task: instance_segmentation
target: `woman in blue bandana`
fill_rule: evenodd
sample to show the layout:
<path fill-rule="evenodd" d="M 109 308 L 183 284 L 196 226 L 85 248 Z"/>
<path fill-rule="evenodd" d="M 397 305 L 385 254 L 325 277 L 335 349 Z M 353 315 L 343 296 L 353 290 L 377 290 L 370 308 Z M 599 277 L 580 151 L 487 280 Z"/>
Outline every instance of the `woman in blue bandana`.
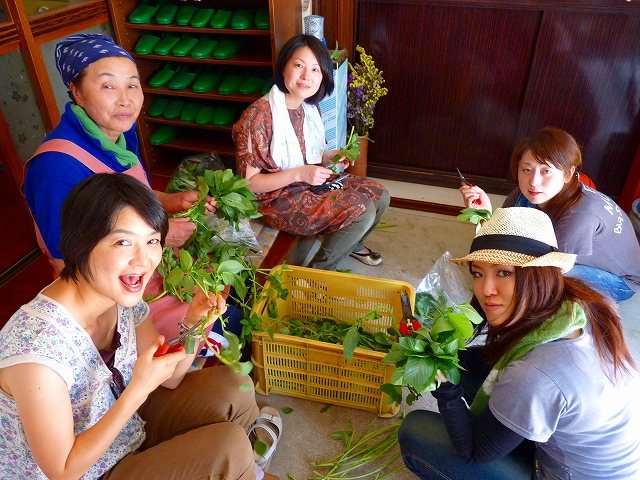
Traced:
<path fill-rule="evenodd" d="M 137 67 L 131 55 L 104 34 L 76 34 L 68 37 L 56 45 L 55 54 L 56 65 L 72 101 L 68 103 L 59 123 L 25 166 L 24 194 L 41 236 L 41 246 L 48 255 L 57 274 L 63 269 L 62 256 L 59 250 L 60 234 L 60 207 L 67 194 L 78 182 L 95 173 L 124 172 L 149 185 L 149 179 L 139 159 L 138 140 L 135 130 L 136 122 L 143 103 L 143 94 Z M 154 191 L 169 215 L 188 209 L 197 199 L 197 191 L 172 194 Z M 188 239 L 196 226 L 184 218 L 171 218 L 167 246 L 180 246 Z M 215 207 L 215 201 L 211 198 L 206 206 L 211 212 Z"/>
<path fill-rule="evenodd" d="M 640 385 L 637 368 L 624 340 L 622 326 L 613 301 L 593 290 L 583 281 L 562 274 L 572 269 L 576 256 L 559 252 L 551 219 L 544 212 L 526 207 L 499 208 L 479 231 L 467 256 L 451 261 L 468 264 L 473 278 L 474 304 L 482 310 L 485 319 L 476 332 L 486 334 L 485 345 L 460 351 L 461 382 L 455 385 L 442 378 L 443 383 L 431 394 L 436 398 L 439 412 L 416 410 L 408 414 L 399 430 L 399 442 L 405 465 L 421 479 L 517 480 L 522 479 L 640 479 L 640 411 L 637 407 Z"/>

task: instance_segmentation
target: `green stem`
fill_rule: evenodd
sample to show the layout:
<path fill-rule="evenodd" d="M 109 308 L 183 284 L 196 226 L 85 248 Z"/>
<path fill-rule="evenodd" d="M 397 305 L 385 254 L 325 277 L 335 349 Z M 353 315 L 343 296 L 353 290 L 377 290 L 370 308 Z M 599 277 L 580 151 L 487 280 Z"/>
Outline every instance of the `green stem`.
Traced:
<path fill-rule="evenodd" d="M 146 301 L 147 305 L 148 304 L 160 299 L 170 292 L 166 291 L 168 290 L 164 290 L 164 291 L 155 297 Z"/>

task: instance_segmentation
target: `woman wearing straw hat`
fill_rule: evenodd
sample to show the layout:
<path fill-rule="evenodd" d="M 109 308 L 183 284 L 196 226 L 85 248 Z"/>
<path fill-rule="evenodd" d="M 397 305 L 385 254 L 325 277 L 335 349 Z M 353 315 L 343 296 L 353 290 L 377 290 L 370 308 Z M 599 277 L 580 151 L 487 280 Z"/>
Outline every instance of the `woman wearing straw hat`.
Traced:
<path fill-rule="evenodd" d="M 619 317 L 612 301 L 591 289 L 583 281 L 562 275 L 572 268 L 576 256 L 559 252 L 552 224 L 546 213 L 531 208 L 514 207 L 497 210 L 479 231 L 467 256 L 451 261 L 468 264 L 473 277 L 474 304 L 482 310 L 485 320 L 475 333 L 486 333 L 486 344 L 460 352 L 461 378 L 460 386 L 445 381 L 433 393 L 440 413 L 416 410 L 408 414 L 399 431 L 399 441 L 405 465 L 421 479 L 527 479 L 534 478 L 575 479 L 622 479 L 640 478 L 640 411 L 637 407 L 640 385 L 638 371 L 625 342 Z"/>
<path fill-rule="evenodd" d="M 640 248 L 632 223 L 624 211 L 609 197 L 584 184 L 578 173 L 582 166 L 581 150 L 574 137 L 557 127 L 545 127 L 534 135 L 521 141 L 512 152 L 510 165 L 512 176 L 518 180 L 518 186 L 506 199 L 502 207 L 519 206 L 537 208 L 547 213 L 553 222 L 560 250 L 577 255 L 576 265 L 568 275 L 588 281 L 593 288 L 617 301 L 622 301 L 629 298 L 640 289 Z M 491 209 L 490 199 L 482 189 L 474 185 L 461 185 L 460 190 L 467 208 Z"/>

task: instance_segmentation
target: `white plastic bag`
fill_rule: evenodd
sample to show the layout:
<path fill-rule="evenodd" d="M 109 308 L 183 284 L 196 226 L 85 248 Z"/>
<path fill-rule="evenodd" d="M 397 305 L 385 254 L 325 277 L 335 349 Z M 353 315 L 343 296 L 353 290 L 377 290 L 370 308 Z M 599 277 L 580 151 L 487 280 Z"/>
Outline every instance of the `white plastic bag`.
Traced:
<path fill-rule="evenodd" d="M 229 220 L 219 218 L 213 214 L 205 216 L 205 223 L 209 229 L 218 233 L 211 238 L 211 245 L 216 246 L 227 244 L 238 247 L 245 247 L 256 255 L 263 252 L 257 240 L 254 232 L 248 219 L 242 219 L 238 222 L 237 229 L 231 226 Z"/>
<path fill-rule="evenodd" d="M 447 250 L 434 264 L 426 275 L 416 289 L 417 294 L 424 293 L 428 293 L 437 298 L 442 294 L 446 299 L 448 305 L 455 305 L 469 302 L 472 298 L 471 277 L 467 270 L 460 265 L 449 262 L 452 257 Z"/>

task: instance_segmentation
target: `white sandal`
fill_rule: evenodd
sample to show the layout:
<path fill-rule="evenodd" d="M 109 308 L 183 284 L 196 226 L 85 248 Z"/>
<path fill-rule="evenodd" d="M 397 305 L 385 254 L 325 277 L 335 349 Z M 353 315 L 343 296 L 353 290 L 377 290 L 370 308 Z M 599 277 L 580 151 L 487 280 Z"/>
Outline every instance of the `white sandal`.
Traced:
<path fill-rule="evenodd" d="M 254 462 L 266 472 L 269 467 L 274 454 L 283 429 L 282 420 L 278 412 L 275 408 L 268 406 L 263 406 L 255 422 L 250 428 L 248 434 L 252 445 L 258 440 L 264 443 L 267 448 L 263 456 L 254 451 Z"/>

